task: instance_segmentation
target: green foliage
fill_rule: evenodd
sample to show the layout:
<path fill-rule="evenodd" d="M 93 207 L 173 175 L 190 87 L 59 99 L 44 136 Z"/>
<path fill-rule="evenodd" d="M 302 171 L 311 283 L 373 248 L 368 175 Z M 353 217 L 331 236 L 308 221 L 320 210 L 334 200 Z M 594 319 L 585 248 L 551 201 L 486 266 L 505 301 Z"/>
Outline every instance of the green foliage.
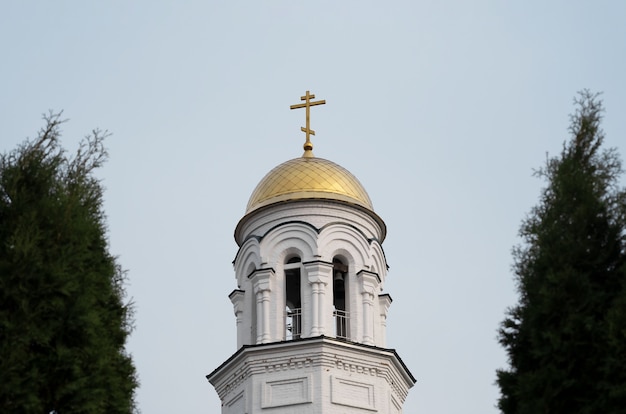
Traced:
<path fill-rule="evenodd" d="M 564 144 L 560 157 L 550 158 L 536 174 L 547 181 L 547 187 L 543 189 L 538 206 L 533 208 L 519 230 L 525 244 L 514 249 L 514 269 L 520 297 L 519 303 L 508 311 L 499 331 L 499 340 L 508 353 L 510 369 L 497 371 L 497 382 L 502 393 L 498 406 L 503 413 L 529 414 L 546 413 L 625 413 L 626 407 L 626 192 L 617 185 L 623 169 L 616 150 L 602 150 L 603 135 L 600 125 L 603 108 L 597 95 L 584 90 L 575 101 L 578 110 L 571 116 L 571 140 Z"/>
<path fill-rule="evenodd" d="M 108 157 L 102 143 L 107 134 L 95 131 L 83 141 L 77 153 L 71 158 L 67 157 L 59 142 L 61 118 L 52 113 L 45 117 L 46 124 L 34 142 L 26 142 L 12 152 L 0 156 L 0 405 L 2 412 L 21 413 L 48 413 L 54 410 L 60 414 L 73 413 L 131 413 L 134 409 L 134 391 L 137 385 L 134 366 L 124 347 L 131 325 L 130 304 L 124 304 L 124 273 L 107 250 L 105 218 L 102 208 L 102 186 L 93 174 Z"/>

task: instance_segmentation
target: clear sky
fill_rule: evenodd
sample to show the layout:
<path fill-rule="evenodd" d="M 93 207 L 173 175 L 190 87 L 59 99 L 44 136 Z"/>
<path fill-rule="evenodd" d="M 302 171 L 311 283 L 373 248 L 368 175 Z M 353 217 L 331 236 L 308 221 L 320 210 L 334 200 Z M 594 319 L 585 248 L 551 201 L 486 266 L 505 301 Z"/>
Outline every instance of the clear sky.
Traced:
<path fill-rule="evenodd" d="M 394 299 L 388 318 L 388 345 L 396 350 L 418 380 L 404 406 L 404 413 L 496 413 L 495 370 L 507 361 L 495 337 L 506 308 L 516 302 L 510 255 L 521 220 L 537 201 L 543 183 L 531 173 L 546 160 L 546 154 L 557 155 L 565 139 L 574 95 L 583 88 L 604 92 L 606 144 L 626 154 L 626 1 L 579 1 L 309 1 L 6 1 L 0 3 L 0 151 L 10 150 L 42 127 L 41 114 L 50 110 L 65 111 L 64 146 L 74 152 L 79 139 L 95 128 L 108 129 L 110 160 L 99 172 L 104 184 L 111 250 L 129 272 L 128 292 L 136 304 L 136 328 L 128 344 L 142 381 L 137 397 L 143 413 L 220 413 L 220 400 L 204 377 L 236 351 L 235 321 L 228 295 L 236 286 L 231 263 L 237 250 L 232 233 L 256 184 L 273 166 L 302 154 L 304 113 L 288 110 L 307 89 L 328 104 L 312 109 L 315 154 L 344 166 L 361 180 L 389 231 L 384 246 L 390 269 L 385 289 Z"/>

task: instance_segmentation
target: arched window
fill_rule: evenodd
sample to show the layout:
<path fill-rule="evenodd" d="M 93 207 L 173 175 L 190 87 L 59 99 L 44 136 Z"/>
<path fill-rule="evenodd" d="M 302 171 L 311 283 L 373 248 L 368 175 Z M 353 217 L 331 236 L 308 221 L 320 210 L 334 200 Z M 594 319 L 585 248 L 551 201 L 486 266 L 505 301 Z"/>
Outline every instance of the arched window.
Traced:
<path fill-rule="evenodd" d="M 347 297 L 346 292 L 348 272 L 348 266 L 343 263 L 339 258 L 333 258 L 333 304 L 334 308 L 333 312 L 334 322 L 334 336 L 338 338 L 349 339 L 349 314 L 347 310 Z"/>
<path fill-rule="evenodd" d="M 284 264 L 285 276 L 285 302 L 286 306 L 285 331 L 285 340 L 300 339 L 302 332 L 301 295 L 301 259 L 298 257 L 292 257 Z"/>

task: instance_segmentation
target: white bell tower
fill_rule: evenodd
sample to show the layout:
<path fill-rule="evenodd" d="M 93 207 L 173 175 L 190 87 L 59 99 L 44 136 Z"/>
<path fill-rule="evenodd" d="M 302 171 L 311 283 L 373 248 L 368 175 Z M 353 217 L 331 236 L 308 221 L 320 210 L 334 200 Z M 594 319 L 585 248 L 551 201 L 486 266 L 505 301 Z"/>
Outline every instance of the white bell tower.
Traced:
<path fill-rule="evenodd" d="M 392 297 L 382 292 L 388 266 L 381 246 L 386 234 L 386 225 L 375 212 L 366 190 L 351 173 L 331 161 L 314 157 L 309 135 L 315 135 L 309 127 L 309 108 L 326 102 L 310 100 L 316 97 L 307 91 L 302 104 L 293 105 L 292 109 L 306 107 L 306 139 L 303 156 L 278 165 L 262 179 L 252 194 L 244 216 L 235 229 L 235 239 L 239 247 L 234 263 L 237 287 L 229 296 L 233 304 L 237 327 L 237 351 L 207 377 L 222 401 L 222 414 L 302 414 L 401 413 L 403 403 L 415 380 L 395 351 L 386 347 L 386 319 Z"/>

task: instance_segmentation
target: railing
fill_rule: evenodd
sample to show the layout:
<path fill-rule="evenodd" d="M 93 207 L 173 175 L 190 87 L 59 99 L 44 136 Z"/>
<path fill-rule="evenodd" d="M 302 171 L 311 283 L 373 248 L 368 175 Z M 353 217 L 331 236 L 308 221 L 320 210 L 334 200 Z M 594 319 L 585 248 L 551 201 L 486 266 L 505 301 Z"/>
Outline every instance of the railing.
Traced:
<path fill-rule="evenodd" d="M 301 308 L 297 308 L 293 309 L 287 309 L 286 314 L 286 325 L 285 339 L 290 340 L 299 339 L 301 336 L 302 327 Z"/>
<path fill-rule="evenodd" d="M 301 308 L 296 308 L 294 309 L 287 309 L 285 313 L 285 340 L 291 340 L 300 339 L 302 332 L 302 317 Z M 349 339 L 349 312 L 342 310 L 333 310 L 334 326 L 334 337 L 342 339 Z"/>
<path fill-rule="evenodd" d="M 343 310 L 339 310 L 335 309 L 333 313 L 333 316 L 335 320 L 334 327 L 334 333 L 336 338 L 349 339 L 349 313 Z"/>

